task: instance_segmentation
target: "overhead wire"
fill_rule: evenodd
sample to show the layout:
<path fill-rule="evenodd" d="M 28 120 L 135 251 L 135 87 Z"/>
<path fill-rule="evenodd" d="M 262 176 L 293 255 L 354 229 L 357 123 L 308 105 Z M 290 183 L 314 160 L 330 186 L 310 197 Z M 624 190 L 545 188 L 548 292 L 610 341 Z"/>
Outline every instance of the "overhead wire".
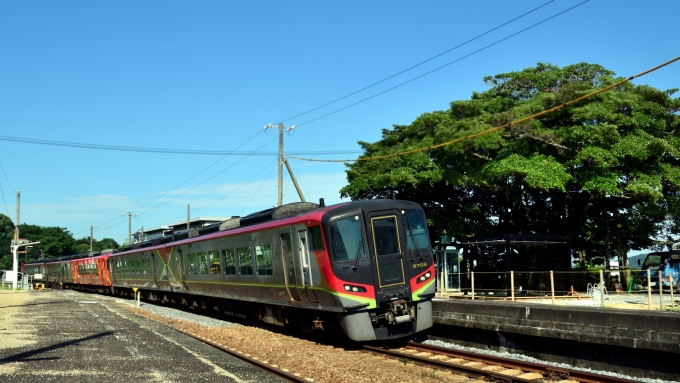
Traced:
<path fill-rule="evenodd" d="M 8 184 L 12 190 L 16 191 L 16 189 L 14 189 L 7 177 L 6 172 L 5 174 L 4 168 L 0 162 L 0 169 L 2 169 L 3 174 Z"/>
<path fill-rule="evenodd" d="M 304 112 L 282 120 L 276 120 L 281 122 L 297 118 L 338 102 L 356 94 L 371 88 L 393 78 L 418 67 L 437 58 L 446 54 L 482 37 L 526 16 L 555 1 L 556 0 L 551 0 L 516 17 L 468 40 L 440 53 L 416 64 L 362 88 L 346 95 Z"/>
<path fill-rule="evenodd" d="M 4 194 L 4 191 L 2 187 L 1 182 L 0 183 L 0 191 L 2 194 L 3 201 L 7 212 L 7 217 L 11 220 L 10 214 L 7 206 Z"/>
<path fill-rule="evenodd" d="M 614 83 L 601 89 L 592 92 L 585 95 L 553 107 L 523 118 L 517 119 L 505 124 L 485 130 L 481 132 L 469 135 L 452 140 L 437 144 L 410 150 L 384 155 L 342 160 L 323 160 L 308 158 L 304 158 L 286 155 L 287 158 L 306 161 L 319 162 L 347 162 L 370 161 L 396 157 L 422 152 L 450 145 L 482 136 L 498 131 L 523 122 L 528 121 L 553 112 L 617 87 L 636 78 L 643 76 L 680 60 L 680 55 L 652 68 Z"/>
<path fill-rule="evenodd" d="M 101 150 L 133 152 L 151 153 L 174 154 L 203 155 L 219 155 L 226 156 L 230 155 L 237 156 L 249 156 L 253 155 L 264 156 L 277 156 L 278 152 L 274 151 L 266 152 L 260 152 L 238 151 L 233 150 L 229 151 L 209 150 L 173 149 L 136 147 L 109 145 L 94 144 L 71 142 L 48 140 L 8 136 L 4 136 L 0 135 L 0 141 L 8 141 L 55 146 Z M 304 152 L 305 155 L 310 153 L 321 154 L 326 154 L 330 153 L 341 154 L 349 152 L 357 152 L 354 150 L 352 151 L 318 151 Z"/>
<path fill-rule="evenodd" d="M 554 18 L 570 11 L 590 1 L 591 0 L 586 0 L 578 4 L 545 19 L 510 35 L 503 38 L 470 53 L 450 62 L 411 79 L 392 87 L 368 97 L 341 108 L 318 117 L 296 125 L 298 127 L 308 124 L 332 115 L 362 103 L 410 83 L 440 70 L 464 59 L 474 55 L 500 43 L 527 31 Z"/>
<path fill-rule="evenodd" d="M 187 193 L 204 184 L 208 181 L 223 173 L 225 171 L 231 168 L 245 159 L 249 156 L 245 156 L 240 159 L 221 171 L 217 173 L 200 183 L 186 190 L 181 193 L 176 195 L 169 199 L 156 206 L 152 207 L 152 208 L 138 214 L 143 214 L 154 209 L 159 207 Z M 255 150 L 257 150 L 273 142 L 279 138 L 277 136 Z"/>
<path fill-rule="evenodd" d="M 274 167 L 272 167 L 267 175 L 262 182 L 258 188 L 248 201 L 239 212 L 238 214 L 241 215 L 244 210 L 248 207 L 256 195 L 257 195 L 264 185 L 269 178 L 274 169 Z"/>
<path fill-rule="evenodd" d="M 182 186 L 206 171 L 227 157 L 225 154 L 224 156 L 211 164 L 202 170 L 183 182 L 159 196 L 154 199 L 143 204 L 131 210 L 135 211 L 161 198 Z M 116 217 L 98 226 L 102 227 L 99 231 L 106 229 L 116 226 L 121 222 L 108 226 L 104 226 L 120 218 Z M 231 151 L 234 151 L 251 141 L 258 135 L 262 132 L 261 130 L 243 142 Z M 84 230 L 77 234 L 79 234 L 85 231 Z M 148 212 L 149 210 L 145 211 Z"/>

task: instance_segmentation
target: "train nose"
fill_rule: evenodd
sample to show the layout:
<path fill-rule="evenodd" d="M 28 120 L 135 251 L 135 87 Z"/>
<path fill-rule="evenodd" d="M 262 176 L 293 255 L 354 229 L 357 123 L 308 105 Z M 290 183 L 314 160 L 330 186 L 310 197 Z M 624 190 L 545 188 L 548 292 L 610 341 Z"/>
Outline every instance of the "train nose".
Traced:
<path fill-rule="evenodd" d="M 409 306 L 408 302 L 404 299 L 400 299 L 389 303 L 387 314 L 386 312 L 385 317 L 390 325 L 395 325 L 414 321 L 416 317 L 415 308 L 414 306 Z"/>

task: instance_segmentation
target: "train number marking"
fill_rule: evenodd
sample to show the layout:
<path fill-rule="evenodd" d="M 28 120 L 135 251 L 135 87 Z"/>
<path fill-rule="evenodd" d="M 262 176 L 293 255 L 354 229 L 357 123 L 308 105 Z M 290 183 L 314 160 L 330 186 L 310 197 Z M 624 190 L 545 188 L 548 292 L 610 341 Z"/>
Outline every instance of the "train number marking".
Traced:
<path fill-rule="evenodd" d="M 427 263 L 425 262 L 421 263 L 419 263 L 413 264 L 413 268 L 416 269 L 414 268 L 426 267 L 427 265 Z"/>

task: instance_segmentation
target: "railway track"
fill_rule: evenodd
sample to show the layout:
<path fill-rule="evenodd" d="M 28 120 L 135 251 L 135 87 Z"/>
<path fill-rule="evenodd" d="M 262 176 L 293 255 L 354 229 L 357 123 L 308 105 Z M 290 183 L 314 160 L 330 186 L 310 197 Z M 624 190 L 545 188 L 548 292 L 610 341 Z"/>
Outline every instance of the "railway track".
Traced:
<path fill-rule="evenodd" d="M 549 381 L 565 383 L 634 383 L 635 381 L 576 370 L 555 367 L 529 362 L 439 347 L 410 342 L 406 346 L 395 350 L 365 345 L 362 350 L 375 354 L 401 360 L 406 364 L 411 363 L 467 376 L 472 378 L 498 382 L 539 382 Z"/>
<path fill-rule="evenodd" d="M 272 364 L 255 356 L 239 351 L 226 345 L 215 342 L 200 335 L 192 333 L 170 326 L 167 326 L 174 330 L 188 336 L 200 341 L 222 351 L 256 366 L 276 376 L 288 381 L 296 383 L 309 383 L 314 381 L 310 378 L 302 377 L 300 374 L 292 373 L 287 369 L 281 368 L 276 364 Z"/>

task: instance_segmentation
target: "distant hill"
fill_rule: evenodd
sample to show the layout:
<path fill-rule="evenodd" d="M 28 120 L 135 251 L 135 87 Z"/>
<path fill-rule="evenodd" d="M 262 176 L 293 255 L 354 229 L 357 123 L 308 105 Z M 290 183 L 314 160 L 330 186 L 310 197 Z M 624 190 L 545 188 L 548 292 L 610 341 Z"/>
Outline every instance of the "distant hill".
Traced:
<path fill-rule="evenodd" d="M 629 263 L 631 269 L 641 269 L 641 265 L 638 265 L 638 260 L 640 260 L 640 263 L 643 263 L 645 258 L 647 254 L 647 252 L 644 253 L 628 257 Z"/>

